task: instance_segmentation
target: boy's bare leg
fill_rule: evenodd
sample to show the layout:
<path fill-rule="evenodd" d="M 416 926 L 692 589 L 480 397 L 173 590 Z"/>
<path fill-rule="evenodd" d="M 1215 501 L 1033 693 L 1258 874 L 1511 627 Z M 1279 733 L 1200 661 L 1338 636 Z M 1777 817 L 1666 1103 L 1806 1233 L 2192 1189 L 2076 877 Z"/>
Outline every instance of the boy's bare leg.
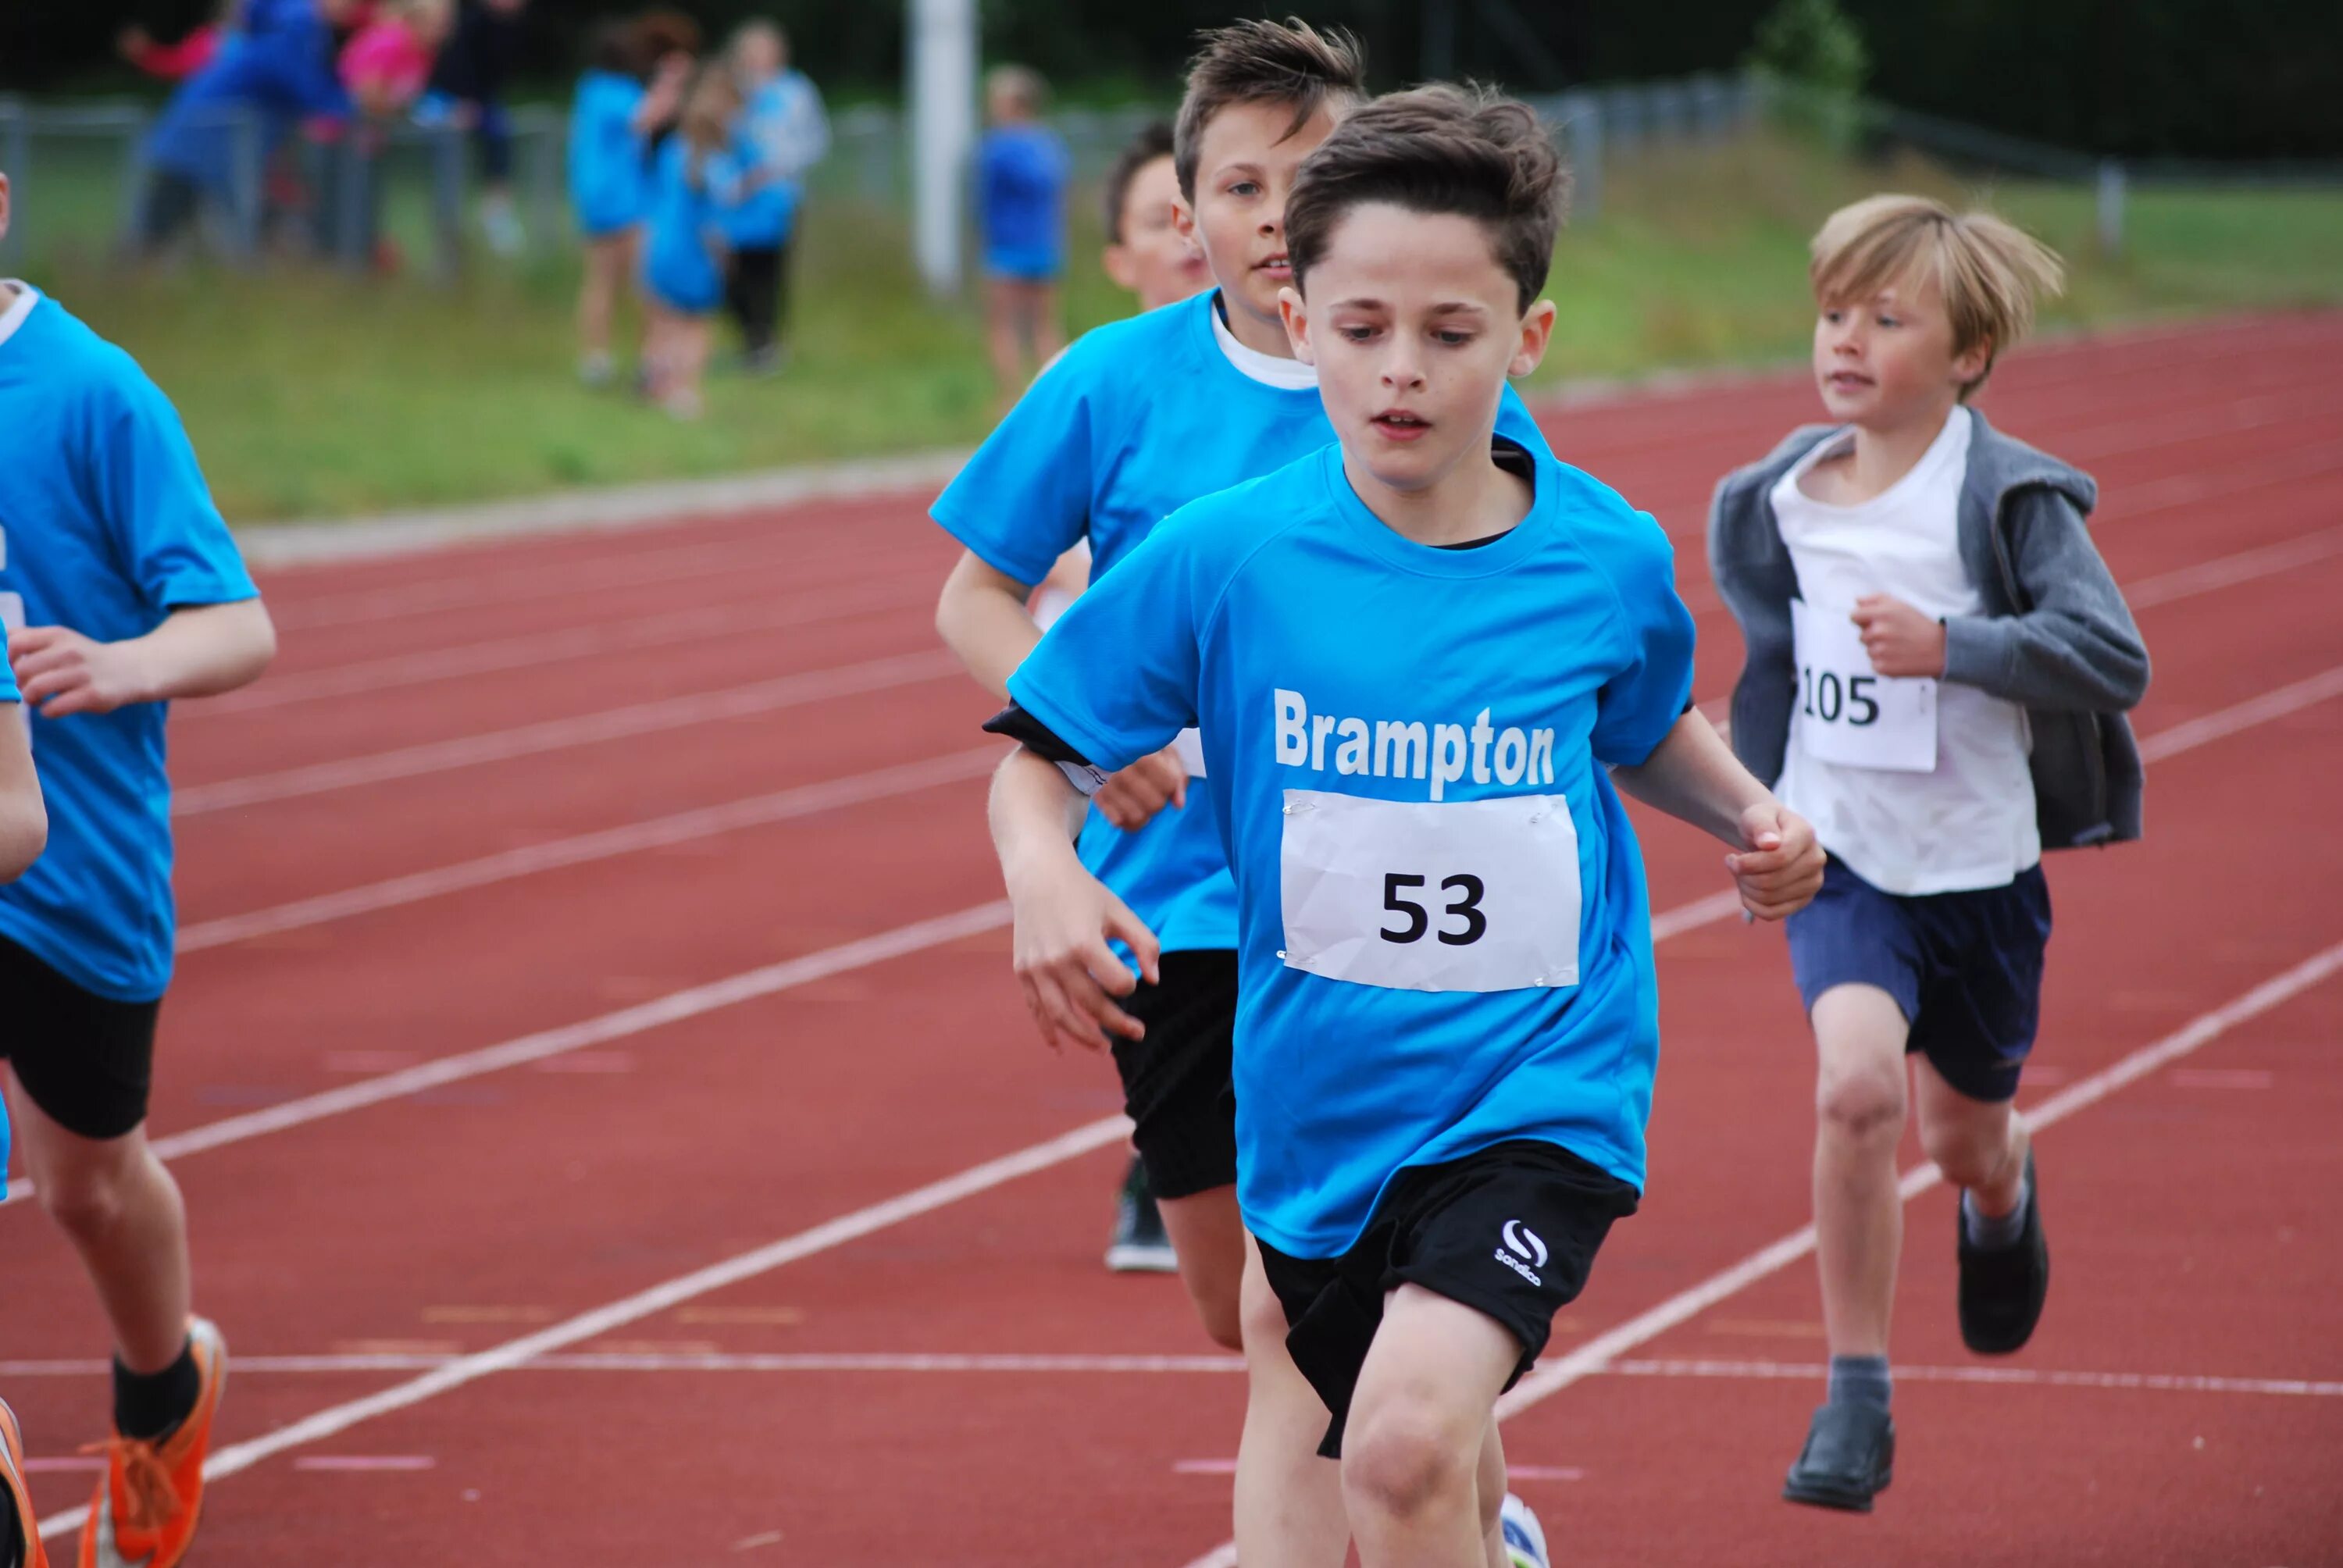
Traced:
<path fill-rule="evenodd" d="M 1476 1483 L 1488 1568 L 1511 1568 L 1503 1537 L 1501 1517 L 1503 1501 L 1508 1490 L 1508 1473 L 1499 1426 L 1493 1409 L 1483 1438 Z"/>
<path fill-rule="evenodd" d="M 1947 1181 L 1966 1192 L 1976 1214 L 1997 1219 L 2014 1212 L 2020 1203 L 2030 1137 L 2023 1119 L 2016 1114 L 2013 1101 L 1980 1101 L 1952 1087 L 1925 1056 L 1916 1059 L 1917 1106 L 1923 1151 L 1941 1168 Z"/>
<path fill-rule="evenodd" d="M 1340 1466 L 1315 1452 L 1330 1420 L 1329 1412 L 1292 1361 L 1284 1343 L 1288 1324 L 1282 1307 L 1267 1282 L 1257 1251 L 1248 1243 L 1242 1276 L 1242 1317 L 1248 1375 L 1248 1401 L 1234 1488 L 1234 1543 L 1244 1568 L 1339 1568 L 1345 1559 L 1348 1536 Z"/>
<path fill-rule="evenodd" d="M 1158 1199 L 1158 1208 L 1175 1251 L 1180 1276 L 1208 1334 L 1223 1348 L 1242 1349 L 1241 1287 L 1252 1252 L 1232 1186 L 1224 1186 L 1181 1199 Z"/>
<path fill-rule="evenodd" d="M 1903 1209 L 1895 1161 L 1906 1118 L 1906 1020 L 1896 1000 L 1884 990 L 1862 984 L 1835 986 L 1817 999 L 1812 1011 L 1819 1054 L 1816 1141 L 1813 1177 L 1818 1266 L 1828 1349 L 1834 1357 L 1885 1356 L 1902 1238 Z"/>
<path fill-rule="evenodd" d="M 1361 1375 L 1346 1429 L 1342 1473 L 1346 1510 L 1363 1568 L 1484 1568 L 1489 1522 L 1483 1516 L 1482 1476 L 1491 1411 L 1520 1359 L 1521 1347 L 1509 1330 L 1479 1312 L 1411 1283 L 1387 1295 L 1384 1314 Z"/>
<path fill-rule="evenodd" d="M 172 1366 L 186 1347 L 191 1310 L 191 1271 L 184 1203 L 175 1181 L 148 1146 L 144 1124 L 121 1138 L 96 1141 L 72 1132 L 45 1114 L 10 1073 L 14 1123 L 42 1205 L 72 1241 L 100 1298 L 122 1362 L 134 1373 L 154 1374 Z"/>
<path fill-rule="evenodd" d="M 1036 282 L 1031 286 L 1032 292 L 1031 307 L 1032 313 L 1031 334 L 1035 365 L 1047 366 L 1067 345 L 1061 320 L 1057 286 L 1049 282 Z"/>
<path fill-rule="evenodd" d="M 629 247 L 621 236 L 589 241 L 586 248 L 578 304 L 578 332 L 581 354 L 588 357 L 608 357 L 615 305 Z"/>
<path fill-rule="evenodd" d="M 1001 405 L 1004 411 L 1018 399 L 1024 387 L 1022 303 L 1017 280 L 995 277 L 987 283 L 987 344 Z"/>

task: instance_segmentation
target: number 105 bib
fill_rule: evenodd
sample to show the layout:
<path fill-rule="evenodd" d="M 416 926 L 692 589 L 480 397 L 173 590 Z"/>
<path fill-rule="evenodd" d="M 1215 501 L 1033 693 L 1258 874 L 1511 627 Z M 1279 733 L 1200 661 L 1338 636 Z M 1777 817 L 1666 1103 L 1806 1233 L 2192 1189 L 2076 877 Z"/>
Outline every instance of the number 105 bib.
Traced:
<path fill-rule="evenodd" d="M 1284 794 L 1280 878 L 1286 966 L 1329 979 L 1392 989 L 1480 992 L 1577 985 L 1581 896 L 1576 831 L 1565 801 L 1558 795 L 1515 796 L 1464 802 L 1395 802 L 1290 789 Z"/>
<path fill-rule="evenodd" d="M 1845 614 L 1814 608 L 1801 599 L 1791 600 L 1797 666 L 1796 719 L 1804 754 L 1822 762 L 1877 770 L 1930 772 L 1936 769 L 1937 750 L 1936 683 L 1934 679 L 1886 678 L 1876 675 L 1857 628 Z"/>

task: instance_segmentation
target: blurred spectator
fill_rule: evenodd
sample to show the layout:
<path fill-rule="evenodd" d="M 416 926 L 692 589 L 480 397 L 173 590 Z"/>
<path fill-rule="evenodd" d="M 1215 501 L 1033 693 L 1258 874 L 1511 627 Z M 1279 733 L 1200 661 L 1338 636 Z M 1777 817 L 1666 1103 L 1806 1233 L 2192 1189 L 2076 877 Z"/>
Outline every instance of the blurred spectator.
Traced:
<path fill-rule="evenodd" d="M 786 360 L 789 263 L 803 209 L 805 175 L 829 150 L 830 130 L 820 93 L 802 73 L 789 68 L 786 34 L 772 21 L 758 19 L 737 31 L 728 58 L 745 104 L 734 146 L 744 170 L 740 196 L 729 218 L 731 256 L 727 283 L 727 304 L 742 334 L 744 367 L 753 375 L 777 371 Z"/>
<path fill-rule="evenodd" d="M 586 246 L 578 311 L 580 377 L 589 386 L 606 385 L 616 373 L 610 348 L 612 320 L 620 290 L 634 277 L 639 261 L 641 227 L 649 200 L 648 156 L 657 129 L 671 121 L 691 69 L 691 43 L 672 27 L 646 18 L 631 24 L 606 23 L 594 35 L 589 66 L 578 83 L 568 127 L 568 193 Z"/>
<path fill-rule="evenodd" d="M 1118 286 L 1135 295 L 1142 312 L 1190 297 L 1212 280 L 1200 248 L 1179 234 L 1172 211 L 1181 196 L 1173 155 L 1173 128 L 1169 122 L 1158 121 L 1143 126 L 1111 167 L 1102 189 L 1106 242 L 1101 256 L 1103 270 Z"/>
<path fill-rule="evenodd" d="M 526 240 L 513 191 L 513 142 L 505 100 L 506 88 L 523 49 L 523 15 L 528 0 L 462 0 L 453 34 L 442 48 L 417 118 L 425 124 L 447 123 L 468 131 L 475 143 L 483 190 L 480 210 L 481 226 L 492 251 L 504 256 L 518 255 Z"/>
<path fill-rule="evenodd" d="M 731 73 L 720 61 L 701 68 L 684 98 L 677 130 L 664 140 L 658 152 L 643 275 L 651 311 L 651 330 L 647 345 L 648 392 L 658 404 L 678 418 L 696 418 L 701 410 L 701 383 L 709 356 L 712 319 L 724 297 L 727 212 L 740 196 L 743 167 L 734 150 L 736 126 L 744 105 Z"/>
<path fill-rule="evenodd" d="M 225 34 L 213 58 L 180 85 L 149 133 L 145 151 L 152 172 L 139 226 L 142 247 L 150 254 L 166 246 L 198 218 L 206 203 L 233 211 L 243 175 L 256 176 L 293 124 L 307 117 L 347 118 L 351 104 L 334 71 L 331 31 L 355 12 L 355 0 L 245 0 L 235 26 Z"/>
<path fill-rule="evenodd" d="M 1064 266 L 1063 206 L 1071 163 L 1063 140 L 1039 120 L 1047 88 L 1041 75 L 1026 67 L 1005 64 L 990 73 L 985 85 L 989 122 L 979 153 L 978 199 L 987 288 L 988 342 L 1002 406 L 1012 404 L 1033 372 L 1062 349 L 1064 338 L 1058 317 L 1057 284 Z"/>
<path fill-rule="evenodd" d="M 432 73 L 437 52 L 451 32 L 455 18 L 455 0 L 378 0 L 368 21 L 354 32 L 339 54 L 338 72 L 359 116 L 351 126 L 330 188 L 336 193 L 338 247 L 347 257 L 365 257 L 378 270 L 392 270 L 397 258 L 379 235 L 383 191 L 379 163 L 391 129 L 420 98 Z"/>

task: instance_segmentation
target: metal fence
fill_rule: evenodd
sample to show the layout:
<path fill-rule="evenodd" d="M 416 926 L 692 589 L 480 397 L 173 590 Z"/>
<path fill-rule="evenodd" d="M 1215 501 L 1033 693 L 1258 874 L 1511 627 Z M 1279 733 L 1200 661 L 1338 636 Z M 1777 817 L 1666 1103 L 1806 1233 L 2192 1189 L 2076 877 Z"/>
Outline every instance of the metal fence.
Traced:
<path fill-rule="evenodd" d="M 1826 95 L 1779 80 L 1740 73 L 1586 88 L 1533 100 L 1574 166 L 1574 222 L 1600 218 L 1606 168 L 1648 146 L 1739 137 L 1762 123 L 1789 121 L 1868 155 L 1908 146 L 1953 166 L 2085 186 L 2097 191 L 2102 247 L 2120 249 L 2129 191 L 2148 185 L 2343 184 L 2343 166 L 2261 166 L 2117 162 L 1860 99 Z M 457 274 L 479 238 L 470 221 L 479 181 L 467 131 L 404 124 L 330 143 L 297 134 L 271 152 L 257 118 L 226 110 L 209 130 L 223 142 L 227 174 L 202 215 L 202 243 L 238 265 L 288 253 L 366 269 L 394 253 L 441 278 Z M 0 163 L 15 186 L 13 231 L 0 248 L 0 266 L 22 269 L 35 256 L 55 266 L 134 251 L 153 180 L 147 155 L 155 108 L 139 101 L 46 103 L 0 96 Z M 911 196 L 906 126 L 895 109 L 866 104 L 834 116 L 831 151 L 808 180 L 815 199 L 852 201 L 877 214 L 908 215 Z M 572 242 L 564 189 L 566 115 L 542 104 L 512 111 L 516 196 L 530 251 L 540 256 Z M 1141 125 L 1164 112 L 1159 105 L 1061 111 L 1053 120 L 1073 153 L 1078 181 L 1094 182 Z"/>

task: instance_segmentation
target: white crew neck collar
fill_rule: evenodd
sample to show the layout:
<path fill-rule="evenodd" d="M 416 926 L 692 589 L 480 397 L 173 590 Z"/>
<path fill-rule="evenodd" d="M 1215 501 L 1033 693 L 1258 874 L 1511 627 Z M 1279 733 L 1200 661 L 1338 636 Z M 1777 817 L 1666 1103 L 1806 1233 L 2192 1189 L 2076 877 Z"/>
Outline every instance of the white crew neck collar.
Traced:
<path fill-rule="evenodd" d="M 0 286 L 11 286 L 15 291 L 5 310 L 0 312 L 0 345 L 5 345 L 21 327 L 41 297 L 38 290 L 22 279 L 0 279 Z"/>
<path fill-rule="evenodd" d="M 1267 355 L 1240 341 L 1225 322 L 1222 301 L 1217 295 L 1209 299 L 1207 307 L 1214 340 L 1232 367 L 1252 381 L 1282 390 L 1315 390 L 1318 383 L 1314 367 L 1294 358 Z"/>

